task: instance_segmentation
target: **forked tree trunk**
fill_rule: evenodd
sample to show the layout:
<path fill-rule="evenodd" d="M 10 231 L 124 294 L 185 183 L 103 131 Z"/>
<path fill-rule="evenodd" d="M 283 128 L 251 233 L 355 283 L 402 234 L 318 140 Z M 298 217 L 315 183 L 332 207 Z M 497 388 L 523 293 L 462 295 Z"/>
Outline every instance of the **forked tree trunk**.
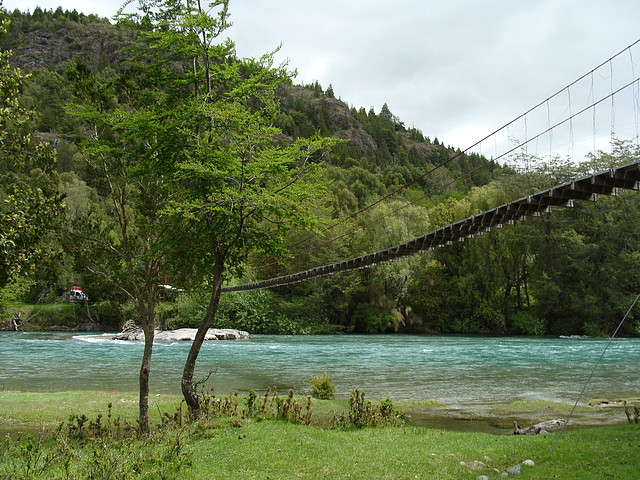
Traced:
<path fill-rule="evenodd" d="M 214 275 L 214 285 L 211 294 L 211 298 L 204 317 L 200 324 L 192 344 L 185 362 L 181 384 L 182 393 L 188 408 L 189 419 L 194 422 L 200 417 L 201 411 L 199 399 L 194 386 L 193 378 L 196 364 L 199 353 L 207 332 L 213 323 L 218 307 L 220 298 L 222 281 L 221 268 L 216 267 L 216 271 Z"/>

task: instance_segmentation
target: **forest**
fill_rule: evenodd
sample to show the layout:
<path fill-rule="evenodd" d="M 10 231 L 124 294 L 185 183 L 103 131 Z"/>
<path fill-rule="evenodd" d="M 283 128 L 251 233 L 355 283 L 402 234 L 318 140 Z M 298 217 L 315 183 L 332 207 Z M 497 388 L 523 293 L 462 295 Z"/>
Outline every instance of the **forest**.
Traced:
<path fill-rule="evenodd" d="M 53 304 L 73 284 L 89 295 L 91 318 L 112 331 L 130 320 L 153 329 L 200 325 L 204 317 L 217 327 L 237 328 L 254 333 L 297 334 L 326 333 L 437 333 L 606 336 L 613 332 L 638 292 L 640 269 L 640 202 L 636 191 L 581 203 L 462 242 L 390 263 L 266 290 L 219 294 L 221 286 L 245 283 L 348 259 L 398 244 L 455 221 L 568 180 L 640 159 L 640 146 L 624 139 L 613 141 L 610 152 L 594 151 L 580 162 L 561 157 L 543 158 L 518 150 L 502 163 L 440 142 L 415 128 L 409 128 L 384 105 L 379 112 L 349 105 L 328 85 L 298 85 L 287 65 L 275 65 L 272 52 L 259 59 L 238 59 L 232 41 L 223 38 L 227 10 L 216 21 L 217 35 L 198 43 L 151 27 L 164 20 L 151 10 L 145 16 L 123 16 L 118 23 L 77 11 L 35 9 L 32 13 L 5 11 L 0 46 L 0 216 L 0 318 L 6 328 L 11 304 Z M 640 316 L 633 313 L 621 332 L 626 335 L 640 334 Z M 207 48 L 206 62 L 187 62 L 196 48 Z"/>

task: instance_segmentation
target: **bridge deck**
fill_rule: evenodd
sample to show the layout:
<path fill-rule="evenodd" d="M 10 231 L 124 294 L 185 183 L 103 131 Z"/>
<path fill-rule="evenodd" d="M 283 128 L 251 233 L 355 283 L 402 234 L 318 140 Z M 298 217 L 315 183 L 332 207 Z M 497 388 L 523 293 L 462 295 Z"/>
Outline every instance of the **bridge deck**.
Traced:
<path fill-rule="evenodd" d="M 595 200 L 598 195 L 617 195 L 619 189 L 640 190 L 640 161 L 638 161 L 556 186 L 532 195 L 527 196 L 443 227 L 404 243 L 374 253 L 332 264 L 321 266 L 294 274 L 277 277 L 249 284 L 222 288 L 224 292 L 269 288 L 298 282 L 333 273 L 362 268 L 433 249 L 489 230 L 493 227 L 500 227 L 505 224 L 512 224 L 519 220 L 524 220 L 527 215 L 539 215 L 550 210 L 554 206 L 573 206 L 573 200 Z"/>

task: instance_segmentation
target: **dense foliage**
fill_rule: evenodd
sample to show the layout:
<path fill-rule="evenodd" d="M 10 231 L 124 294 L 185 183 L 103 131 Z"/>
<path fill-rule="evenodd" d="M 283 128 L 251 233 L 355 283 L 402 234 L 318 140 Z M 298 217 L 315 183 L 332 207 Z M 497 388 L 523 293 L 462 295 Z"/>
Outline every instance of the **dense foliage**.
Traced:
<path fill-rule="evenodd" d="M 267 291 L 223 294 L 216 324 L 265 333 L 358 332 L 433 332 L 600 335 L 611 333 L 637 293 L 640 262 L 640 205 L 636 192 L 623 192 L 618 196 L 566 209 L 419 256 L 360 271 L 348 272 Z M 275 259 L 285 251 L 262 236 L 263 254 L 238 250 L 233 259 L 233 277 L 225 280 L 236 283 L 288 273 L 361 255 L 402 242 L 448 223 L 580 175 L 640 158 L 638 145 L 618 141 L 610 153 L 596 152 L 579 166 L 561 158 L 545 159 L 516 155 L 502 166 L 477 154 L 461 152 L 404 125 L 385 104 L 380 112 L 351 107 L 337 97 L 331 86 L 295 85 L 283 74 L 272 83 L 275 95 L 260 112 L 259 126 L 265 137 L 276 135 L 283 147 L 319 134 L 344 140 L 323 157 L 325 192 L 315 203 L 313 213 L 321 219 L 319 231 L 301 223 L 294 231 L 277 231 L 291 253 L 283 262 Z M 84 227 L 113 241 L 114 198 L 102 169 L 91 163 L 102 150 L 85 148 L 91 139 L 129 156 L 128 162 L 143 162 L 138 178 L 149 181 L 154 160 L 134 138 L 161 139 L 157 130 L 150 136 L 150 124 L 163 128 L 164 144 L 155 144 L 156 152 L 173 150 L 195 126 L 185 124 L 186 111 L 173 119 L 142 107 L 149 100 L 165 106 L 179 98 L 165 87 L 172 82 L 191 79 L 161 78 L 163 73 L 131 69 L 127 60 L 141 53 L 126 48 L 139 40 L 142 26 L 129 22 L 114 25 L 97 17 L 70 12 L 37 10 L 30 14 L 12 11 L 8 35 L 0 36 L 0 47 L 15 51 L 8 61 L 31 72 L 16 94 L 22 108 L 34 109 L 39 115 L 28 124 L 30 135 L 46 141 L 54 147 L 69 220 L 85 219 Z M 82 284 L 96 303 L 126 304 L 127 295 L 88 267 L 92 261 L 116 268 L 104 253 L 88 250 L 76 236 L 77 251 L 69 247 L 60 253 L 61 239 L 48 235 L 50 250 L 59 252 L 56 260 L 37 270 L 34 290 L 63 290 L 70 282 Z M 211 260 L 205 250 L 198 250 L 188 270 L 171 268 L 180 263 L 169 257 L 157 276 L 188 291 L 157 307 L 157 322 L 166 326 L 199 325 L 212 284 L 203 266 Z M 198 209 L 197 197 L 208 194 L 206 181 L 216 182 L 215 172 L 195 168 L 198 152 L 179 153 L 176 189 L 189 185 L 190 202 L 175 205 L 173 212 L 188 215 Z M 263 63 L 235 59 L 232 52 L 226 59 L 228 68 L 217 65 L 214 73 L 245 79 L 257 78 L 269 70 Z M 226 110 L 235 135 L 243 134 L 239 110 Z M 138 232 L 150 225 L 139 212 L 129 217 Z M 637 333 L 637 320 L 633 318 L 625 325 L 624 334 Z M 206 141 L 221 143 L 225 135 L 215 131 Z M 261 98 L 241 107 L 255 113 Z M 151 185 L 134 190 L 133 194 L 154 193 Z M 151 198 L 140 195 L 138 205 L 149 207 Z M 17 162 L 6 172 L 23 175 Z M 109 125 L 99 125 L 93 120 L 110 117 Z M 186 248 L 179 249 L 178 259 L 190 254 Z M 226 150 L 225 159 L 241 152 Z M 228 77 L 223 88 L 234 91 Z M 149 197 L 172 194 L 162 190 Z M 185 105 L 192 113 L 197 104 Z M 237 194 L 227 185 L 230 198 Z"/>
<path fill-rule="evenodd" d="M 46 263 L 45 257 L 54 255 L 55 248 L 50 248 L 44 240 L 62 209 L 57 196 L 58 191 L 57 176 L 55 172 L 55 155 L 50 146 L 38 140 L 33 131 L 33 110 L 21 105 L 18 99 L 20 87 L 26 79 L 20 70 L 9 65 L 10 52 L 0 52 L 0 288 L 28 273 L 36 262 L 40 261 L 41 265 Z M 5 22 L 0 17 L 0 35 L 5 28 Z"/>

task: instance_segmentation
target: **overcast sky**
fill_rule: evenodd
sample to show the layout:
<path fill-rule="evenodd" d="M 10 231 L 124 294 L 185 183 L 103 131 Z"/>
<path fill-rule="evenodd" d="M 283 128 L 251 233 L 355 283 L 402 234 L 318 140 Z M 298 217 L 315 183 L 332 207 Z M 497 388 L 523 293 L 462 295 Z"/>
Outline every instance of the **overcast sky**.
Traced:
<path fill-rule="evenodd" d="M 331 83 L 335 94 L 352 106 L 379 111 L 384 103 L 409 127 L 416 127 L 426 135 L 463 150 L 562 88 L 640 38 L 640 0 L 438 0 L 312 0 L 231 0 L 230 9 L 233 27 L 226 32 L 236 43 L 239 57 L 256 57 L 282 44 L 280 59 L 289 59 L 289 66 L 298 70 L 297 83 L 308 83 L 318 80 L 325 89 Z M 539 125 L 551 125 L 563 114 L 576 112 L 590 101 L 637 76 L 640 66 L 640 46 L 636 46 L 617 61 L 590 76 L 583 87 L 566 93 L 556 107 L 545 105 L 542 117 L 511 128 L 507 135 L 521 142 L 538 132 Z M 638 88 L 634 85 L 631 90 L 599 106 L 597 113 L 589 113 L 581 128 L 577 120 L 568 126 L 570 133 L 556 131 L 548 147 L 583 141 L 600 149 L 612 128 L 619 137 L 632 138 L 638 134 Z M 122 2 L 117 0 L 3 0 L 7 9 L 33 10 L 37 4 L 46 9 L 62 8 L 112 17 Z M 501 154 L 494 139 L 474 149 L 488 156 Z"/>

